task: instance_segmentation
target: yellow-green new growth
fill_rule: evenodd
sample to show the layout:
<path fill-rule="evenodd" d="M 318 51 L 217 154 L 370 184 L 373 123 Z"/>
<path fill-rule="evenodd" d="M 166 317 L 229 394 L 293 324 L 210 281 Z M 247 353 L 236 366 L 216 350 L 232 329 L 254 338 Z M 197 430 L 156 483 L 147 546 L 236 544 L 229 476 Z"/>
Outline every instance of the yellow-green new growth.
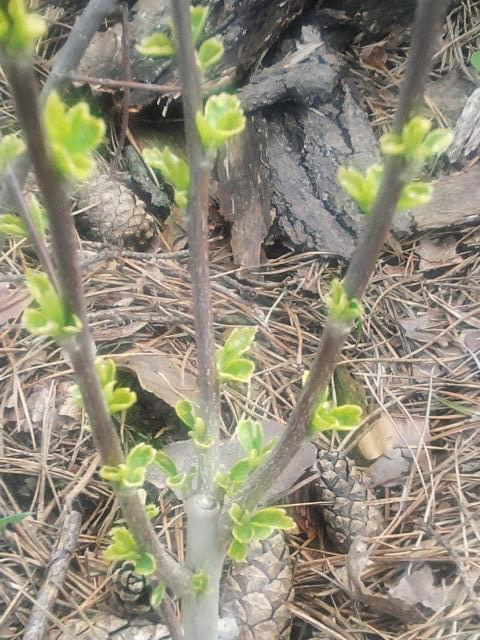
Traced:
<path fill-rule="evenodd" d="M 104 559 L 111 562 L 116 561 L 131 561 L 134 565 L 136 574 L 148 576 L 151 575 L 156 571 L 156 565 L 154 557 L 149 553 L 140 550 L 133 536 L 126 527 L 113 527 L 110 532 L 112 542 L 103 553 Z"/>
<path fill-rule="evenodd" d="M 18 238 L 29 238 L 29 233 L 25 223 L 20 216 L 11 214 L 2 214 L 0 217 L 0 233 Z M 47 227 L 48 229 L 48 218 L 45 210 L 41 206 L 35 196 L 31 195 L 29 199 L 28 208 L 33 223 L 42 238 L 45 238 Z"/>
<path fill-rule="evenodd" d="M 166 183 L 170 184 L 174 191 L 174 198 L 175 202 L 180 209 L 186 209 L 188 202 L 188 193 L 190 181 L 190 175 L 189 166 L 187 162 L 178 156 L 167 146 L 161 150 L 156 147 L 144 148 L 143 156 L 148 165 L 153 169 L 161 173 Z"/>
<path fill-rule="evenodd" d="M 255 338 L 257 327 L 241 327 L 233 330 L 225 342 L 223 347 L 217 350 L 215 355 L 216 359 L 217 372 L 220 382 L 248 382 L 251 378 L 255 370 L 255 366 L 253 362 L 243 356 L 251 347 Z"/>
<path fill-rule="evenodd" d="M 61 341 L 74 335 L 81 330 L 81 324 L 79 318 L 68 311 L 66 305 L 46 275 L 42 273 L 28 270 L 25 277 L 28 288 L 38 307 L 26 309 L 23 315 L 23 323 L 26 329 L 34 335 L 50 337 L 57 341 Z"/>
<path fill-rule="evenodd" d="M 246 119 L 239 100 L 235 95 L 224 93 L 212 96 L 206 102 L 203 113 L 199 111 L 196 116 L 196 121 L 197 127 L 203 146 L 206 151 L 213 152 L 217 151 L 220 146 L 230 138 L 242 132 L 245 129 Z"/>
<path fill-rule="evenodd" d="M 103 120 L 92 115 L 87 103 L 81 102 L 69 108 L 63 103 L 57 92 L 52 92 L 47 99 L 44 116 L 45 125 L 57 169 L 63 178 L 70 180 L 81 181 L 88 179 L 95 170 L 95 161 L 93 157 L 93 151 L 100 145 L 105 133 L 105 125 Z"/>
<path fill-rule="evenodd" d="M 8 134 L 1 139 L 0 144 L 0 176 L 3 176 L 11 163 L 22 153 L 23 153 L 26 147 L 22 139 L 16 134 Z"/>
<path fill-rule="evenodd" d="M 24 0 L 3 0 L 0 3 L 0 46 L 7 56 L 16 56 L 30 53 L 36 40 L 43 35 L 46 29 L 45 23 L 38 15 L 34 14 L 28 13 L 25 8 Z"/>

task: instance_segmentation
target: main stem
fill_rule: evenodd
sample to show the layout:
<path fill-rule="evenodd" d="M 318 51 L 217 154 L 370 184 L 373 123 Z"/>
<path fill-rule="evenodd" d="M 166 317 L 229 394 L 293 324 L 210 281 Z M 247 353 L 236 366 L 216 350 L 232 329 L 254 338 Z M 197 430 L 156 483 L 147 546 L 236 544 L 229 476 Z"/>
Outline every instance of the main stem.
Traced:
<path fill-rule="evenodd" d="M 329 318 L 324 329 L 321 345 L 306 384 L 279 442 L 266 462 L 248 480 L 235 500 L 246 509 L 254 509 L 274 481 L 283 471 L 297 453 L 308 433 L 308 427 L 320 393 L 332 375 L 349 331 Z M 407 181 L 403 171 L 405 164 L 400 158 L 388 157 L 385 163 L 384 176 L 378 197 L 351 261 L 344 280 L 344 286 L 349 297 L 361 298 L 370 278 L 381 251 L 392 222 L 399 196 Z M 423 90 L 430 70 L 437 39 L 449 0 L 420 0 L 416 11 L 409 59 L 405 78 L 401 90 L 398 107 L 394 123 L 394 133 L 400 133 L 422 96 Z M 230 536 L 228 515 L 224 512 L 221 517 L 220 534 L 224 540 Z"/>
<path fill-rule="evenodd" d="M 196 113 L 202 108 L 201 101 L 200 83 L 191 28 L 190 7 L 188 0 L 171 0 L 171 9 L 175 30 L 177 58 L 181 85 L 184 120 L 190 171 L 190 185 L 187 212 L 187 231 L 189 246 L 193 312 L 197 351 L 200 415 L 205 421 L 208 439 L 214 444 L 204 452 L 198 452 L 199 472 L 198 493 L 186 501 L 187 527 L 186 565 L 193 572 L 201 571 L 208 575 L 208 587 L 205 594 L 190 595 L 182 599 L 182 617 L 186 640 L 217 640 L 218 634 L 220 578 L 226 549 L 218 540 L 218 523 L 220 510 L 213 491 L 214 480 L 218 464 L 217 460 L 221 421 L 220 406 L 220 394 L 215 361 L 212 302 L 209 275 L 208 244 L 208 186 L 212 166 L 202 147 L 195 123 Z"/>

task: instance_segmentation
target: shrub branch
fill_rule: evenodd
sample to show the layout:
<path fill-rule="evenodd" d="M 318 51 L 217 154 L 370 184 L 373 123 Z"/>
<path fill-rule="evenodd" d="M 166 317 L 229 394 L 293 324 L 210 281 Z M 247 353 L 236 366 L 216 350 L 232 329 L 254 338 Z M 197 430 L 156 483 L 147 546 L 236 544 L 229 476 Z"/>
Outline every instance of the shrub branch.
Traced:
<path fill-rule="evenodd" d="M 329 318 L 326 323 L 320 348 L 306 384 L 290 417 L 288 424 L 272 454 L 258 470 L 251 475 L 237 497 L 236 502 L 248 509 L 253 509 L 288 463 L 292 460 L 307 436 L 309 424 L 320 393 L 325 388 L 335 368 L 342 348 L 350 331 Z M 365 290 L 383 246 L 394 215 L 396 205 L 403 187 L 408 181 L 403 171 L 405 164 L 400 157 L 387 157 L 384 176 L 378 197 L 369 216 L 369 220 L 352 258 L 344 280 L 345 289 L 349 297 L 360 298 Z M 450 0 L 420 0 L 415 17 L 411 47 L 406 75 L 401 90 L 398 109 L 395 118 L 394 133 L 400 133 L 421 97 L 429 73 L 441 23 Z M 221 534 L 228 534 L 228 516 L 223 514 Z"/>

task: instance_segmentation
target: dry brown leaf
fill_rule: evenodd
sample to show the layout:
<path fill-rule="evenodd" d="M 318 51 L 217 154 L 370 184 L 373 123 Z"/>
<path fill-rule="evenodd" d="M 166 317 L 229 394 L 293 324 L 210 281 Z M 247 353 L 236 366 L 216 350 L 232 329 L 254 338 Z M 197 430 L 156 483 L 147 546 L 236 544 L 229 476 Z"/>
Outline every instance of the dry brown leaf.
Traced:
<path fill-rule="evenodd" d="M 416 252 L 420 259 L 420 271 L 431 269 L 435 269 L 441 266 L 458 263 L 461 259 L 456 250 L 456 244 L 455 239 L 451 237 L 447 237 L 440 240 L 434 240 L 429 238 L 425 238 L 420 241 L 416 248 Z"/>
<path fill-rule="evenodd" d="M 431 309 L 426 313 L 414 317 L 398 319 L 398 322 L 405 332 L 406 337 L 423 343 L 432 341 L 438 333 L 444 328 L 445 324 L 444 315 L 441 310 L 435 310 Z"/>
<path fill-rule="evenodd" d="M 360 54 L 360 60 L 366 65 L 379 70 L 385 70 L 385 64 L 388 58 L 386 47 L 388 40 L 386 39 L 379 42 L 373 43 L 366 46 L 362 47 Z"/>
<path fill-rule="evenodd" d="M 416 605 L 420 604 L 434 611 L 438 612 L 453 600 L 453 593 L 456 597 L 457 588 L 453 585 L 448 587 L 434 585 L 434 577 L 430 566 L 426 565 L 421 569 L 414 571 L 410 574 L 404 574 L 398 583 L 389 589 L 389 595 L 410 605 Z"/>
<path fill-rule="evenodd" d="M 462 332 L 461 339 L 465 347 L 470 351 L 476 353 L 480 351 L 480 330 L 469 330 Z"/>
<path fill-rule="evenodd" d="M 403 416 L 391 416 L 383 412 L 380 417 L 374 424 L 372 428 L 359 442 L 359 448 L 363 456 L 368 459 L 377 460 L 367 469 L 366 473 L 374 486 L 386 484 L 400 478 L 410 469 L 413 457 L 417 459 L 420 467 L 424 466 L 426 458 L 424 452 L 418 450 L 425 443 L 424 426 L 424 419 L 417 417 L 407 419 Z"/>
<path fill-rule="evenodd" d="M 187 399 L 195 403 L 197 398 L 198 392 L 196 381 L 193 375 L 183 371 L 176 360 L 159 352 L 148 352 L 116 357 L 119 367 L 132 371 L 137 377 L 139 382 L 143 389 L 155 395 L 173 407 L 182 399 Z"/>
<path fill-rule="evenodd" d="M 9 320 L 17 318 L 29 305 L 32 299 L 29 293 L 25 289 L 9 288 L 9 285 L 5 283 L 0 283 L 0 326 Z"/>
<path fill-rule="evenodd" d="M 106 341 L 117 341 L 133 335 L 138 332 L 147 325 L 147 321 L 137 321 L 139 322 L 134 322 L 117 327 L 110 325 L 104 328 L 93 328 L 93 337 L 96 342 Z"/>
<path fill-rule="evenodd" d="M 162 235 L 163 239 L 168 247 L 170 251 L 177 251 L 182 250 L 186 247 L 188 242 L 186 231 L 186 224 L 179 209 L 173 206 L 170 215 L 166 218 Z"/>

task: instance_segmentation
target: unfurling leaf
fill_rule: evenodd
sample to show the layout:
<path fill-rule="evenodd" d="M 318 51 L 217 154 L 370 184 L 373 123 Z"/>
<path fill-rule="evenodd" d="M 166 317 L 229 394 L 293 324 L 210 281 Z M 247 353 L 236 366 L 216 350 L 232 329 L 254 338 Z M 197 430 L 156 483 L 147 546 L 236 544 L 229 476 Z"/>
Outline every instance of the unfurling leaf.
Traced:
<path fill-rule="evenodd" d="M 0 217 L 0 233 L 14 237 L 23 238 L 28 238 L 30 234 L 24 221 L 20 216 L 9 214 L 2 214 Z M 42 238 L 45 238 L 46 230 L 48 226 L 48 220 L 45 210 L 40 205 L 37 199 L 32 194 L 27 205 L 33 223 Z"/>
<path fill-rule="evenodd" d="M 102 389 L 104 397 L 108 410 L 111 415 L 130 408 L 137 400 L 136 393 L 125 387 L 116 387 L 116 365 L 112 359 L 104 358 L 97 358 L 95 364 L 97 373 Z M 76 385 L 72 391 L 75 400 L 78 404 L 82 404 L 80 391 Z"/>
<path fill-rule="evenodd" d="M 190 181 L 190 172 L 188 163 L 171 151 L 170 147 L 166 146 L 161 150 L 155 147 L 144 149 L 143 156 L 148 165 L 156 171 L 160 171 L 166 183 L 170 184 L 174 190 L 174 198 L 177 205 L 180 209 L 185 209 L 188 204 L 188 193 Z"/>
<path fill-rule="evenodd" d="M 224 51 L 223 43 L 214 37 L 206 40 L 200 46 L 198 53 L 198 58 L 199 66 L 203 71 L 218 63 L 222 58 Z"/>
<path fill-rule="evenodd" d="M 8 167 L 25 149 L 25 144 L 21 138 L 16 134 L 10 134 L 3 137 L 0 142 L 0 177 L 4 174 Z"/>
<path fill-rule="evenodd" d="M 432 124 L 430 120 L 420 116 L 416 116 L 406 123 L 400 135 L 389 133 L 384 135 L 380 140 L 380 146 L 382 151 L 385 155 L 402 156 L 417 174 L 422 169 L 425 163 L 429 158 L 438 156 L 446 150 L 453 140 L 453 134 L 450 130 L 441 128 L 431 131 Z"/>
<path fill-rule="evenodd" d="M 263 451 L 263 429 L 260 423 L 250 419 L 240 420 L 237 427 L 235 434 L 245 452 L 248 454 L 251 450 L 255 450 L 260 455 Z"/>
<path fill-rule="evenodd" d="M 55 90 L 49 96 L 46 104 L 44 118 L 47 132 L 53 155 L 58 172 L 66 179 L 85 180 L 90 177 L 95 168 L 95 161 L 93 157 L 93 151 L 102 141 L 105 131 L 105 125 L 102 120 L 92 115 L 87 103 L 81 102 L 68 109 Z"/>
<path fill-rule="evenodd" d="M 246 544 L 238 541 L 235 537 L 230 544 L 227 552 L 229 557 L 236 562 L 243 562 L 246 560 L 248 548 Z"/>
<path fill-rule="evenodd" d="M 152 463 L 156 456 L 156 450 L 150 445 L 143 443 L 138 443 L 128 454 L 126 464 L 131 469 L 145 468 Z"/>
<path fill-rule="evenodd" d="M 245 358 L 241 357 L 245 352 L 249 350 L 253 342 L 256 332 L 256 327 L 235 328 L 226 341 L 223 347 L 217 350 L 216 355 L 217 372 L 221 382 L 231 381 L 244 382 L 248 382 L 253 374 L 255 369 L 254 363 Z"/>
<path fill-rule="evenodd" d="M 129 530 L 125 527 L 115 527 L 110 531 L 110 535 L 112 538 L 112 542 L 104 552 L 103 557 L 108 561 L 119 561 L 130 560 L 135 561 L 138 555 L 138 548 L 135 540 Z"/>
<path fill-rule="evenodd" d="M 325 302 L 327 306 L 330 318 L 335 322 L 345 324 L 350 324 L 356 319 L 362 315 L 363 310 L 360 301 L 355 298 L 349 298 L 343 285 L 342 281 L 338 279 L 334 279 L 331 284 L 330 292 L 325 297 Z"/>
<path fill-rule="evenodd" d="M 224 93 L 209 97 L 205 105 L 203 113 L 198 111 L 196 118 L 197 127 L 204 149 L 211 152 L 216 152 L 223 143 L 230 138 L 242 132 L 245 127 L 246 119 L 238 99 L 235 95 Z"/>
<path fill-rule="evenodd" d="M 237 524 L 232 527 L 232 534 L 235 539 L 242 543 L 248 543 L 254 539 L 254 529 L 252 525 L 248 522 L 243 524 Z"/>
<path fill-rule="evenodd" d="M 193 574 L 190 580 L 191 587 L 195 594 L 198 596 L 204 595 L 207 592 L 209 581 L 208 575 L 203 571 L 198 571 Z"/>
<path fill-rule="evenodd" d="M 81 323 L 77 316 L 67 311 L 65 303 L 59 295 L 46 275 L 39 272 L 27 271 L 26 276 L 27 286 L 38 307 L 25 310 L 23 317 L 23 323 L 26 329 L 34 335 L 49 336 L 55 340 L 60 341 L 78 333 L 81 329 Z"/>
<path fill-rule="evenodd" d="M 175 53 L 175 45 L 171 37 L 165 33 L 160 31 L 157 31 L 142 39 L 141 43 L 136 46 L 137 51 L 144 56 L 152 58 L 157 58 L 172 57 Z"/>
<path fill-rule="evenodd" d="M 147 576 L 154 574 L 156 570 L 156 565 L 155 560 L 152 554 L 146 552 L 142 552 L 137 555 L 134 561 L 135 571 L 138 575 Z"/>
<path fill-rule="evenodd" d="M 480 51 L 475 51 L 472 55 L 470 60 L 471 64 L 477 72 L 480 72 Z"/>
<path fill-rule="evenodd" d="M 35 41 L 45 32 L 46 28 L 45 22 L 36 14 L 31 14 L 26 12 L 24 4 L 24 0 L 2 0 L 0 11 L 0 45 L 8 55 L 15 56 L 30 52 L 33 47 Z"/>
<path fill-rule="evenodd" d="M 369 213 L 373 204 L 376 200 L 383 175 L 383 166 L 376 164 L 370 166 L 364 174 L 354 168 L 340 167 L 337 174 L 337 180 L 342 187 L 355 201 L 363 213 Z"/>
<path fill-rule="evenodd" d="M 165 594 L 166 588 L 165 584 L 161 583 L 156 586 L 153 590 L 150 597 L 150 603 L 153 609 L 158 608 L 161 604 L 163 600 Z"/>

